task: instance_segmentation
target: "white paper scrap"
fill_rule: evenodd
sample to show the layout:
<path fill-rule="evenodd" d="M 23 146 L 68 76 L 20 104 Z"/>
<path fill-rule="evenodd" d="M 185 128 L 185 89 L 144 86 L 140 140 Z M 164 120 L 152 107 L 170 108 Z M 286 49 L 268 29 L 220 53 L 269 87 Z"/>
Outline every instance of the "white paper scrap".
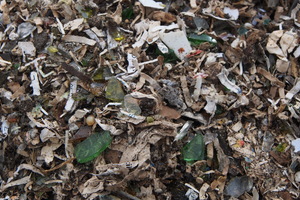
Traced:
<path fill-rule="evenodd" d="M 39 96 L 40 94 L 40 89 L 41 91 L 39 84 L 38 75 L 37 77 L 37 72 L 34 71 L 30 73 L 31 83 L 30 85 L 33 89 L 33 95 L 35 95 Z"/>
<path fill-rule="evenodd" d="M 24 54 L 26 55 L 35 56 L 36 54 L 36 49 L 33 43 L 31 42 L 18 42 L 18 46 L 21 50 L 23 55 Z"/>
<path fill-rule="evenodd" d="M 74 103 L 76 101 L 72 98 L 72 94 L 76 93 L 77 87 L 77 80 L 73 80 L 70 84 L 70 91 L 69 96 L 67 102 L 65 106 L 65 110 L 67 111 L 71 111 Z"/>
<path fill-rule="evenodd" d="M 232 9 L 228 7 L 225 7 L 223 11 L 224 13 L 229 15 L 231 20 L 237 20 L 239 16 L 239 10 L 237 9 Z"/>
<path fill-rule="evenodd" d="M 298 58 L 300 55 L 300 46 L 297 46 L 299 47 L 295 50 L 293 54 L 295 58 Z"/>
<path fill-rule="evenodd" d="M 157 2 L 153 0 L 139 0 L 142 5 L 146 7 L 149 7 L 159 9 L 164 9 L 165 7 L 165 5 L 161 2 Z"/>
<path fill-rule="evenodd" d="M 186 57 L 185 56 L 189 54 L 192 50 L 191 46 L 187 38 L 185 33 L 182 31 L 178 31 L 174 32 L 164 33 L 160 32 L 159 35 L 161 39 L 170 49 L 174 50 L 175 55 L 180 59 L 182 60 Z"/>
<path fill-rule="evenodd" d="M 285 97 L 290 100 L 292 99 L 294 95 L 298 93 L 300 90 L 300 78 L 298 78 L 297 82 L 292 88 L 286 95 Z"/>

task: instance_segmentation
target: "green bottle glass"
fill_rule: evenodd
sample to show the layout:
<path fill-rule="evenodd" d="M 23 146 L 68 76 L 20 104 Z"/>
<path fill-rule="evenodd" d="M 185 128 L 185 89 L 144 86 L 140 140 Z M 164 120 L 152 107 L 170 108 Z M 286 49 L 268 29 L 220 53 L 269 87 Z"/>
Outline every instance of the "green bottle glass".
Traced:
<path fill-rule="evenodd" d="M 111 143 L 112 142 L 112 138 L 109 131 L 104 131 L 100 133 L 95 133 L 91 135 L 75 147 L 75 156 L 78 162 L 81 163 L 85 163 L 90 161 L 99 156 L 101 152 L 103 152 Z"/>
<path fill-rule="evenodd" d="M 191 163 L 192 163 L 198 160 L 203 160 L 204 158 L 205 150 L 205 146 L 202 134 L 197 134 L 189 143 L 184 146 L 182 152 L 183 158 L 186 162 Z"/>
<path fill-rule="evenodd" d="M 116 78 L 113 78 L 109 79 L 106 90 L 105 97 L 110 100 L 113 101 L 117 102 L 121 102 L 124 98 L 125 94 L 123 90 L 122 85 L 118 79 Z"/>

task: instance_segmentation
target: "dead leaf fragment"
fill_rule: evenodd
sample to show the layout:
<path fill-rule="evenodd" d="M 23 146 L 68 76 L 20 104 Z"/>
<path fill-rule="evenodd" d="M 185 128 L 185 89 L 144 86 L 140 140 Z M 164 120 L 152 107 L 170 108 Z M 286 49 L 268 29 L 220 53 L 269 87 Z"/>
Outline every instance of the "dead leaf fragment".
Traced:
<path fill-rule="evenodd" d="M 152 18 L 154 19 L 152 20 L 155 20 L 167 23 L 171 23 L 176 21 L 176 18 L 174 14 L 173 16 L 173 14 L 161 11 L 154 11 L 153 14 Z"/>

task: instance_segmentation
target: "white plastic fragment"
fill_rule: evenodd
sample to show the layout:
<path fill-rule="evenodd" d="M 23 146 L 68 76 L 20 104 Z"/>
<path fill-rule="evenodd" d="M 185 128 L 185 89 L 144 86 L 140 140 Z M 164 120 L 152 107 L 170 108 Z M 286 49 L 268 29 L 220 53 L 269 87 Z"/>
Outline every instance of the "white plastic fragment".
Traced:
<path fill-rule="evenodd" d="M 188 132 L 188 131 L 191 127 L 191 126 L 193 123 L 193 121 L 187 121 L 180 130 L 179 132 L 176 136 L 174 140 L 175 141 L 181 140 Z"/>
<path fill-rule="evenodd" d="M 2 132 L 0 140 L 1 142 L 1 140 L 6 138 L 8 134 L 9 128 L 9 122 L 7 120 L 3 120 L 1 127 L 1 132 Z"/>
<path fill-rule="evenodd" d="M 153 0 L 139 0 L 139 1 L 143 6 L 148 7 L 159 9 L 164 9 L 165 7 L 165 5 L 161 2 L 157 2 Z"/>
<path fill-rule="evenodd" d="M 77 87 L 77 81 L 76 79 L 74 80 L 70 83 L 70 89 L 69 96 L 64 109 L 68 112 L 69 111 L 71 111 L 75 101 L 72 97 L 72 95 L 76 93 Z"/>
<path fill-rule="evenodd" d="M 30 73 L 31 83 L 30 85 L 33 89 L 33 95 L 35 95 L 39 96 L 40 94 L 40 89 L 41 91 L 39 84 L 38 75 L 37 77 L 37 72 L 34 71 Z"/>
<path fill-rule="evenodd" d="M 61 33 L 61 34 L 65 35 L 64 27 L 63 26 L 61 22 L 57 17 L 56 20 L 58 24 L 58 29 Z"/>
<path fill-rule="evenodd" d="M 295 173 L 295 182 L 300 183 L 300 171 L 299 171 Z"/>
<path fill-rule="evenodd" d="M 223 11 L 224 13 L 229 15 L 231 20 L 237 20 L 239 16 L 239 12 L 238 9 L 232 9 L 228 7 L 225 7 Z"/>
<path fill-rule="evenodd" d="M 228 89 L 231 91 L 236 93 L 237 94 L 241 94 L 242 92 L 242 91 L 238 86 L 233 83 L 234 82 L 229 81 L 228 77 L 227 77 L 229 72 L 228 71 L 225 67 L 223 67 L 221 72 L 217 75 L 218 78 L 222 84 L 223 85 Z"/>
<path fill-rule="evenodd" d="M 165 44 L 160 41 L 157 41 L 156 43 L 159 50 L 164 54 L 168 53 L 169 52 L 168 48 Z"/>
<path fill-rule="evenodd" d="M 159 35 L 160 39 L 171 49 L 174 50 L 175 55 L 181 60 L 182 60 L 186 57 L 185 56 L 189 54 L 192 50 L 191 46 L 187 38 L 185 33 L 182 31 L 178 31 L 174 32 L 175 31 L 167 33 L 160 32 Z"/>
<path fill-rule="evenodd" d="M 287 93 L 285 97 L 290 100 L 292 99 L 294 95 L 298 93 L 300 90 L 300 78 L 298 78 L 296 83 L 291 90 Z"/>
<path fill-rule="evenodd" d="M 292 146 L 294 146 L 294 152 L 296 153 L 300 151 L 300 138 L 298 138 L 296 139 L 291 142 Z"/>

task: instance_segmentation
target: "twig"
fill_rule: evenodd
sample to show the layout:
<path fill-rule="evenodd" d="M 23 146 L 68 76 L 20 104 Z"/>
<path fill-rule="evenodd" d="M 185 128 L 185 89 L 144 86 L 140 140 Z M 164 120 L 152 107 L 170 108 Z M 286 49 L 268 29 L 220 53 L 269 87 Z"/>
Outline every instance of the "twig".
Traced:
<path fill-rule="evenodd" d="M 92 80 L 88 76 L 77 70 L 73 67 L 72 66 L 67 64 L 65 63 L 66 62 L 62 63 L 63 70 L 64 69 L 72 75 L 77 77 L 81 80 L 88 83 L 92 83 Z"/>

